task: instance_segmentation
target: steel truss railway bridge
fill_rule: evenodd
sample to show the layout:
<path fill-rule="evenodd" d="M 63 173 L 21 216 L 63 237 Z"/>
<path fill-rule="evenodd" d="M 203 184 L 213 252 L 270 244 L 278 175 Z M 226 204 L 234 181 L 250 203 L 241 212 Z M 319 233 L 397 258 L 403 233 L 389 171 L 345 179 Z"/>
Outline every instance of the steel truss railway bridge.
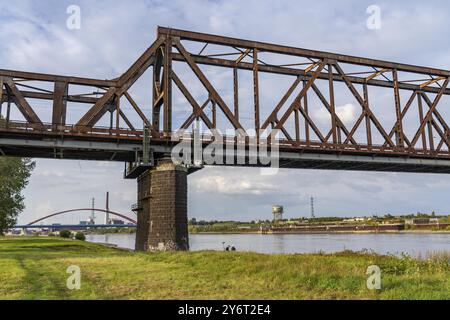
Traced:
<path fill-rule="evenodd" d="M 38 158 L 116 161 L 128 163 L 125 177 L 138 179 L 138 215 L 136 250 L 189 250 L 187 223 L 187 175 L 200 169 L 202 164 L 184 166 L 171 162 L 170 154 L 177 143 L 174 139 L 174 132 L 180 129 L 191 130 L 193 124 L 200 122 L 209 134 L 202 136 L 201 145 L 205 149 L 218 140 L 214 130 L 236 129 L 240 134 L 223 136 L 222 143 L 235 148 L 243 138 L 245 148 L 243 166 L 264 166 L 250 161 L 251 136 L 256 136 L 256 147 L 277 145 L 277 159 L 281 168 L 300 168 L 397 172 L 450 173 L 450 129 L 447 122 L 450 116 L 448 107 L 450 71 L 332 53 L 159 27 L 156 40 L 132 66 L 118 78 L 105 80 L 6 70 L 0 70 L 0 155 Z M 147 75 L 152 74 L 152 98 L 145 101 L 137 100 L 132 89 Z M 357 107 L 355 119 L 346 119 L 341 106 L 350 102 Z M 278 99 L 272 105 L 266 101 L 267 97 Z M 262 143 L 263 132 L 272 138 Z M 84 111 L 74 117 L 74 108 Z M 318 108 L 326 117 L 318 117 Z M 45 102 L 50 108 L 40 107 Z"/>

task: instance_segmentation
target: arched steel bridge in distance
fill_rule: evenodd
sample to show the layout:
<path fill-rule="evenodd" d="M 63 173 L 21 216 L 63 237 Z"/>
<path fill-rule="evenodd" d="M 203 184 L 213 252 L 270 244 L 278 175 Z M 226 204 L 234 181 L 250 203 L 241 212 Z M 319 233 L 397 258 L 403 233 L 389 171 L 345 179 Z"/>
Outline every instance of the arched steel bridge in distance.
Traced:
<path fill-rule="evenodd" d="M 42 227 L 46 226 L 35 226 L 40 222 L 56 216 L 78 212 L 87 211 L 91 212 L 92 211 L 97 212 L 108 213 L 112 215 L 123 219 L 133 224 L 133 225 L 137 225 L 137 221 L 123 214 L 115 212 L 102 209 L 83 208 L 77 209 L 67 210 L 51 214 L 34 221 L 26 225 L 22 226 L 16 226 L 16 228 L 21 228 Z M 69 225 L 72 227 L 90 227 L 88 228 L 97 227 L 117 227 L 117 225 L 88 225 L 84 226 L 80 225 Z M 63 225 L 59 227 L 69 227 L 69 226 L 63 226 Z M 125 226 L 131 226 L 129 225 L 122 225 Z M 55 225 L 50 227 L 56 227 Z"/>

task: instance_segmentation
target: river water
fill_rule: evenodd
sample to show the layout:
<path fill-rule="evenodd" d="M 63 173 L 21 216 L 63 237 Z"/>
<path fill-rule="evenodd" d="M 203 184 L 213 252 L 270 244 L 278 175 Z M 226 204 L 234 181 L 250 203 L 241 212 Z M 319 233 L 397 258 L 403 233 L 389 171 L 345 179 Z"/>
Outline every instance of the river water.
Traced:
<path fill-rule="evenodd" d="M 223 251 L 225 246 L 235 246 L 238 251 L 253 252 L 271 254 L 304 253 L 333 253 L 348 250 L 356 251 L 369 250 L 379 254 L 397 254 L 406 253 L 414 257 L 425 256 L 429 253 L 440 252 L 450 252 L 450 233 L 444 234 L 433 234 L 325 234 L 279 235 L 241 234 L 236 235 L 218 234 L 196 234 L 190 235 L 190 243 L 191 251 L 215 250 Z M 135 234 L 109 234 L 107 235 L 88 235 L 87 240 L 91 242 L 112 244 L 122 248 L 134 249 L 135 243 Z"/>

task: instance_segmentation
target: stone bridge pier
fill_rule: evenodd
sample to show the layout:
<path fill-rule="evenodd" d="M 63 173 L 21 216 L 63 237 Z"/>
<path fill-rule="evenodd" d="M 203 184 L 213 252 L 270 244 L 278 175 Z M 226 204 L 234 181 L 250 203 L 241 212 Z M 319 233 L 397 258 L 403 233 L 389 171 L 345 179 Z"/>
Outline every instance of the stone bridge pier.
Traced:
<path fill-rule="evenodd" d="M 170 158 L 162 158 L 157 161 L 154 167 L 143 173 L 138 179 L 138 221 L 136 237 L 136 251 L 144 251 L 148 252 L 163 251 L 189 251 L 187 204 L 187 180 L 188 172 L 186 168 L 182 166 L 175 165 Z"/>

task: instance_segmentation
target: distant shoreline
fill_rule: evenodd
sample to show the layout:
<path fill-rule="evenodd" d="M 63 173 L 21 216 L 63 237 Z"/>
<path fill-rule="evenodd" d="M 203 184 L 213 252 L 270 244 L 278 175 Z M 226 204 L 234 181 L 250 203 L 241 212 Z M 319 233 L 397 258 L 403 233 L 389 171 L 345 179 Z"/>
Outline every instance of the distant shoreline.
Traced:
<path fill-rule="evenodd" d="M 450 234 L 450 231 L 440 230 L 441 231 L 423 230 L 405 230 L 401 231 L 378 231 L 380 232 L 372 231 L 349 231 L 327 232 L 271 232 L 267 233 L 255 232 L 201 232 L 189 233 L 192 235 L 243 235 L 247 234 L 258 235 L 300 235 L 323 234 L 328 234 L 332 235 L 335 234 L 358 234 L 362 235 L 369 234 Z"/>
<path fill-rule="evenodd" d="M 385 235 L 394 234 L 398 235 L 405 234 L 450 234 L 450 231 L 442 230 L 438 231 L 426 230 L 404 230 L 400 231 L 337 231 L 331 232 L 321 231 L 323 232 L 318 231 L 294 232 L 296 231 L 288 232 L 284 232 L 280 231 L 274 232 L 262 233 L 258 231 L 251 231 L 245 232 L 241 231 L 219 232 L 190 232 L 189 235 L 260 235 L 264 236 L 269 235 L 351 235 L 349 234 L 358 235 L 376 234 Z M 134 233 L 130 233 L 88 233 L 91 235 L 101 235 L 128 234 L 136 234 Z"/>

